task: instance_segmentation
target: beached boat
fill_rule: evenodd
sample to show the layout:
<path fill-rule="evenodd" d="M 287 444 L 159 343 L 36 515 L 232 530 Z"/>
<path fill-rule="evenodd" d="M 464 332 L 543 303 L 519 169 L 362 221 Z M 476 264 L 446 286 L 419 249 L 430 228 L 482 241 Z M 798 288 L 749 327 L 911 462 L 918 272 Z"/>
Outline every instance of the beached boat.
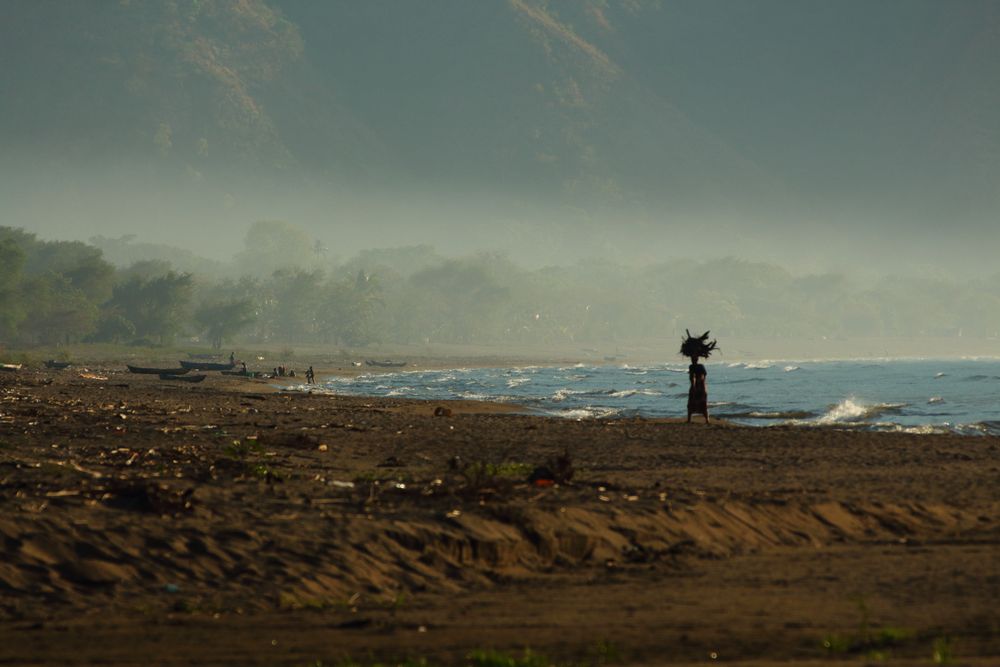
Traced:
<path fill-rule="evenodd" d="M 182 375 L 187 373 L 190 369 L 181 367 L 179 368 L 164 368 L 142 367 L 127 365 L 128 370 L 132 373 L 141 374 L 174 375 Z"/>
<path fill-rule="evenodd" d="M 233 370 L 237 364 L 233 363 L 218 363 L 182 360 L 179 362 L 182 367 L 191 370 L 214 371 Z"/>
<path fill-rule="evenodd" d="M 407 362 L 397 362 L 389 360 L 376 360 L 366 359 L 365 362 L 366 365 L 374 367 L 403 367 L 407 365 Z"/>
<path fill-rule="evenodd" d="M 44 362 L 45 367 L 51 369 L 63 369 L 68 368 L 71 364 L 71 362 L 63 362 L 52 360 L 48 360 Z"/>
<path fill-rule="evenodd" d="M 22 364 L 0 364 L 0 371 L 13 372 L 17 372 L 22 368 Z"/>
<path fill-rule="evenodd" d="M 181 375 L 168 373 L 158 375 L 161 380 L 171 380 L 192 383 L 202 382 L 207 376 L 203 374 L 189 375 Z"/>

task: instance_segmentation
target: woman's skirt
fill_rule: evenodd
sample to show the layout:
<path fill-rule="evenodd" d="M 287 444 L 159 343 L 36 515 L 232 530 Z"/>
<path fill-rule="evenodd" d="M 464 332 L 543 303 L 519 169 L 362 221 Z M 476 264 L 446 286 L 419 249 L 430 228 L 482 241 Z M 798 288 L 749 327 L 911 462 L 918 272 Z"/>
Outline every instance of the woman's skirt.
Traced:
<path fill-rule="evenodd" d="M 707 412 L 707 392 L 693 388 L 689 392 L 687 407 L 688 413 L 694 413 L 703 414 Z"/>

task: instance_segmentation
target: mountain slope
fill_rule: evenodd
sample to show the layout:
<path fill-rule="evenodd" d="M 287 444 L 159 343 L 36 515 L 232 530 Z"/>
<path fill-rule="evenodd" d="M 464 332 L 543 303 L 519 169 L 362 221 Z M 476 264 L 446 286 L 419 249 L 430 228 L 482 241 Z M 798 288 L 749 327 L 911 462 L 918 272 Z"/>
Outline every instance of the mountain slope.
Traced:
<path fill-rule="evenodd" d="M 18 183 L 37 184 L 39 200 L 62 188 L 81 211 L 95 186 L 80 175 L 109 174 L 99 187 L 149 188 L 137 210 L 156 208 L 182 218 L 200 207 L 217 217 L 286 217 L 295 192 L 368 193 L 375 199 L 421 197 L 433 202 L 485 196 L 514 212 L 538 204 L 571 211 L 571 219 L 715 220 L 777 220 L 772 229 L 781 239 L 803 219 L 832 221 L 850 231 L 865 232 L 873 219 L 895 230 L 918 224 L 930 228 L 955 215 L 974 233 L 990 235 L 1000 202 L 1000 105 L 995 78 L 1000 55 L 1000 11 L 995 3 L 944 4 L 930 0 L 847 1 L 820 7 L 783 0 L 739 4 L 718 0 L 662 2 L 635 0 L 438 0 L 431 2 L 328 0 L 8 0 L 0 5 L 0 172 Z M 17 195 L 20 185 L 6 185 L 5 197 Z"/>
<path fill-rule="evenodd" d="M 392 2 L 314 3 L 274 0 L 227 0 L 167 3 L 141 0 L 113 4 L 94 0 L 66 3 L 13 0 L 2 7 L 5 48 L 12 56 L 1 69 L 5 95 L 3 140 L 8 149 L 86 162 L 105 156 L 126 155 L 177 163 L 210 175 L 236 162 L 344 179 L 417 179 L 428 184 L 566 193 L 615 201 L 664 188 L 686 193 L 699 183 L 754 177 L 740 156 L 657 96 L 648 94 L 601 48 L 537 0 L 473 3 L 454 0 L 428 5 Z"/>

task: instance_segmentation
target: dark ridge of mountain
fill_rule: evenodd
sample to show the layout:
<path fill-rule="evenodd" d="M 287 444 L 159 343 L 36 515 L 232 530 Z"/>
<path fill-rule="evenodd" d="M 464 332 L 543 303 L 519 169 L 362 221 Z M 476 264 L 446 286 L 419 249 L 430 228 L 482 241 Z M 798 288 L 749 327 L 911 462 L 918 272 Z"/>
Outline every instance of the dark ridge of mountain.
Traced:
<path fill-rule="evenodd" d="M 616 203 L 661 193 L 689 196 L 720 185 L 738 189 L 758 177 L 739 155 L 657 96 L 648 94 L 596 43 L 559 18 L 547 3 L 539 0 L 406 2 L 304 2 L 295 0 L 101 1 L 12 0 L 0 6 L 0 35 L 10 56 L 0 68 L 0 85 L 4 94 L 2 141 L 9 151 L 54 161 L 85 164 L 125 157 L 178 166 L 209 178 L 230 168 L 273 170 L 343 183 L 408 183 L 545 195 L 553 192 Z M 598 1 L 579 4 L 589 24 L 601 23 Z M 641 2 L 624 4 L 640 12 Z"/>
<path fill-rule="evenodd" d="M 266 164 L 287 166 L 293 158 L 278 138 L 274 124 L 257 99 L 258 91 L 273 82 L 287 64 L 301 57 L 302 44 L 296 29 L 261 0 L 194 2 L 143 0 L 62 2 L 51 0 L 11 0 L 0 5 L 0 31 L 5 57 L 0 73 L 4 102 L 3 143 L 52 158 L 96 162 L 103 158 L 133 155 L 175 159 L 193 166 L 234 159 L 251 159 Z"/>
<path fill-rule="evenodd" d="M 997 210 L 1000 166 L 1000 88 L 993 85 L 1000 56 L 1000 6 L 986 2 L 944 3 L 921 0 L 831 3 L 620 0 L 436 0 L 427 3 L 398 0 L 7 0 L 0 4 L 0 151 L 5 167 L 16 171 L 22 164 L 91 169 L 109 165 L 153 180 L 186 179 L 213 193 L 305 182 L 316 186 L 497 194 L 517 199 L 547 198 L 569 206 L 774 214 L 793 199 L 809 210 L 827 205 L 852 214 L 896 207 L 901 217 L 959 205 L 975 217 Z"/>

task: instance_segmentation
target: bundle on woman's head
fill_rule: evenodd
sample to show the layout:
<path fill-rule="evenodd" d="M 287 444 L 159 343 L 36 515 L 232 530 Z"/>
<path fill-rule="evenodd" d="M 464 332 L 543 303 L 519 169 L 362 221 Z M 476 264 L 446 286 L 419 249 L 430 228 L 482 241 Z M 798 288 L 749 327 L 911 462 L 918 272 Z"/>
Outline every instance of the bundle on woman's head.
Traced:
<path fill-rule="evenodd" d="M 691 335 L 686 329 L 686 338 L 682 340 L 682 344 L 680 350 L 680 354 L 692 358 L 696 357 L 703 358 L 709 358 L 713 350 L 717 350 L 717 344 L 716 340 L 708 341 L 709 331 L 697 337 Z"/>

